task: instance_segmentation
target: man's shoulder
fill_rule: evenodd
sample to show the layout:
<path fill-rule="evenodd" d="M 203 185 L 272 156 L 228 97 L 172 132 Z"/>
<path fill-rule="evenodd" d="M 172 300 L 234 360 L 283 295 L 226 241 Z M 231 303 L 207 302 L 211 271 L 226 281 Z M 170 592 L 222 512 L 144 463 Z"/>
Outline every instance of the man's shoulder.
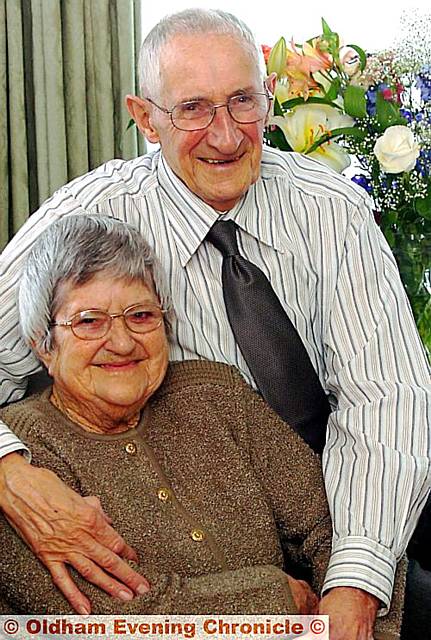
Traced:
<path fill-rule="evenodd" d="M 109 161 L 87 173 L 74 179 L 59 189 L 45 204 L 51 208 L 65 199 L 72 199 L 85 209 L 95 207 L 113 199 L 125 197 L 135 197 L 145 195 L 148 191 L 157 186 L 157 173 L 158 153 L 154 152 L 130 160 L 114 159 Z"/>
<path fill-rule="evenodd" d="M 317 199 L 338 199 L 356 205 L 369 199 L 366 192 L 345 176 L 336 172 L 319 161 L 302 154 L 294 152 L 287 152 L 265 147 L 262 156 L 262 162 L 261 177 L 263 181 L 275 182 L 284 180 L 289 193 L 293 195 L 299 194 L 306 198 Z"/>

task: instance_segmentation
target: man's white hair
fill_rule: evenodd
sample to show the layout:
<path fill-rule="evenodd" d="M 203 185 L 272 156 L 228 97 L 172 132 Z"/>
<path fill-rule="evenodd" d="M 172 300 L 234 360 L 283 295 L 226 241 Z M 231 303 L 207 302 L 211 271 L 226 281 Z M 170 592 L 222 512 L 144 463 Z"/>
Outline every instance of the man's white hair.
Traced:
<path fill-rule="evenodd" d="M 160 95 L 162 82 L 160 69 L 163 46 L 176 35 L 216 34 L 230 35 L 242 43 L 247 50 L 261 75 L 263 80 L 266 74 L 265 66 L 262 51 L 249 27 L 242 21 L 230 13 L 219 10 L 212 10 L 196 8 L 182 11 L 165 17 L 153 28 L 142 43 L 139 59 L 139 76 L 141 95 L 157 100 Z"/>

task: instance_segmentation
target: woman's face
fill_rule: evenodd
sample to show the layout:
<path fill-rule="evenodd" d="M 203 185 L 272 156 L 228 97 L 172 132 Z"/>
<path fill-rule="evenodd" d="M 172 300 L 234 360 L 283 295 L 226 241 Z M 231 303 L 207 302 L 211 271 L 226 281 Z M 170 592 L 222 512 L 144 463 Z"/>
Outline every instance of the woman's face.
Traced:
<path fill-rule="evenodd" d="M 64 406 L 96 425 L 103 423 L 105 427 L 135 415 L 159 386 L 164 378 L 168 361 L 168 348 L 164 324 L 149 333 L 135 333 L 126 327 L 123 317 L 114 318 L 107 334 L 101 338 L 86 341 L 75 336 L 70 327 L 59 326 L 52 329 L 55 333 L 55 348 L 48 354 L 39 354 L 53 379 L 56 392 Z M 98 309 L 110 313 L 118 313 L 135 304 L 159 305 L 159 301 L 154 291 L 141 281 L 124 278 L 113 279 L 105 274 L 98 274 L 82 286 L 66 286 L 60 292 L 61 305 L 54 320 L 58 322 L 67 321 L 78 312 L 90 309 Z"/>

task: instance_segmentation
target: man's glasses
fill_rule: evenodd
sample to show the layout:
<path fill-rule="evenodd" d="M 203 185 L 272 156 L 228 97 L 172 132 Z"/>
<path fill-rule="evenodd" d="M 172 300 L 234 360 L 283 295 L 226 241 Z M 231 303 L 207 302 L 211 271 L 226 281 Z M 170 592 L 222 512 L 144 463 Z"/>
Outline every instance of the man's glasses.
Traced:
<path fill-rule="evenodd" d="M 123 318 L 125 324 L 130 331 L 141 334 L 148 333 L 160 327 L 163 321 L 163 315 L 167 312 L 156 305 L 148 305 L 136 304 L 127 308 L 121 313 L 110 314 L 101 310 L 93 309 L 81 311 L 75 314 L 67 321 L 50 323 L 50 327 L 61 326 L 70 327 L 74 335 L 78 338 L 85 340 L 95 340 L 103 337 L 109 332 L 114 318 Z"/>
<path fill-rule="evenodd" d="M 173 126 L 182 131 L 194 131 L 207 128 L 212 122 L 215 116 L 216 109 L 223 107 L 227 107 L 228 112 L 234 121 L 241 124 L 250 124 L 266 118 L 269 111 L 271 97 L 265 92 L 259 93 L 248 93 L 231 96 L 226 103 L 215 104 L 205 99 L 192 100 L 175 105 L 172 110 L 165 109 L 149 98 L 144 98 L 147 100 L 161 111 L 169 115 Z"/>

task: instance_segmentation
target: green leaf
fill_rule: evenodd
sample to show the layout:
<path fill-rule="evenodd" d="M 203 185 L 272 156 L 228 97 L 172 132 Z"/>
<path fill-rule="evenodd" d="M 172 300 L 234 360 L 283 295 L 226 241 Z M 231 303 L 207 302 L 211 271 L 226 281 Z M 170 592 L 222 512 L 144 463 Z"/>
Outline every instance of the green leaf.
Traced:
<path fill-rule="evenodd" d="M 332 82 L 328 90 L 325 95 L 325 98 L 331 101 L 336 99 L 339 93 L 340 88 L 341 84 L 341 79 L 337 76 Z"/>
<path fill-rule="evenodd" d="M 277 148 L 283 151 L 287 151 L 289 152 L 294 151 L 288 143 L 281 129 L 275 126 L 275 128 L 273 129 L 266 128 L 264 134 L 265 139 L 271 147 Z"/>
<path fill-rule="evenodd" d="M 334 32 L 332 31 L 327 23 L 323 17 L 321 19 L 322 27 L 322 31 L 324 36 L 331 36 Z"/>
<path fill-rule="evenodd" d="M 323 40 L 327 43 L 329 50 L 334 57 L 338 54 L 339 44 L 339 37 L 338 33 L 332 31 L 326 21 L 322 17 L 322 32 Z"/>
<path fill-rule="evenodd" d="M 367 116 L 365 90 L 363 87 L 352 85 L 348 85 L 344 93 L 344 109 L 347 114 L 355 118 L 363 118 Z"/>
<path fill-rule="evenodd" d="M 393 231 L 390 229 L 385 229 L 384 232 L 384 234 L 388 243 L 392 249 L 395 243 L 395 237 Z"/>
<path fill-rule="evenodd" d="M 388 225 L 391 225 L 396 223 L 398 219 L 398 212 L 394 210 L 389 210 L 384 212 L 383 217 L 385 221 Z"/>
<path fill-rule="evenodd" d="M 431 186 L 425 198 L 419 198 L 415 200 L 415 206 L 418 213 L 424 218 L 431 221 Z"/>
<path fill-rule="evenodd" d="M 294 98 L 283 102 L 282 106 L 284 111 L 290 110 L 299 105 L 304 104 L 325 104 L 333 107 L 339 110 L 339 111 L 343 111 L 342 107 L 337 104 L 326 98 L 313 97 L 309 97 L 306 102 L 302 97 L 297 97 L 299 98 Z"/>
<path fill-rule="evenodd" d="M 347 45 L 347 46 L 353 49 L 358 53 L 360 60 L 360 70 L 362 71 L 364 70 L 366 66 L 367 58 L 366 54 L 363 49 L 356 45 L 351 44 Z"/>
<path fill-rule="evenodd" d="M 355 127 L 344 127 L 340 128 L 336 128 L 331 131 L 331 137 L 334 137 L 342 135 L 345 136 L 351 136 L 361 140 L 365 138 L 367 134 L 366 132 L 362 130 Z"/>
<path fill-rule="evenodd" d="M 282 116 L 284 115 L 284 111 L 281 106 L 277 98 L 275 96 L 274 103 L 274 115 L 277 116 Z"/>
<path fill-rule="evenodd" d="M 382 131 L 393 125 L 404 125 L 408 122 L 400 114 L 398 105 L 391 101 L 385 99 L 380 91 L 378 91 L 376 99 L 376 117 L 379 125 Z"/>

